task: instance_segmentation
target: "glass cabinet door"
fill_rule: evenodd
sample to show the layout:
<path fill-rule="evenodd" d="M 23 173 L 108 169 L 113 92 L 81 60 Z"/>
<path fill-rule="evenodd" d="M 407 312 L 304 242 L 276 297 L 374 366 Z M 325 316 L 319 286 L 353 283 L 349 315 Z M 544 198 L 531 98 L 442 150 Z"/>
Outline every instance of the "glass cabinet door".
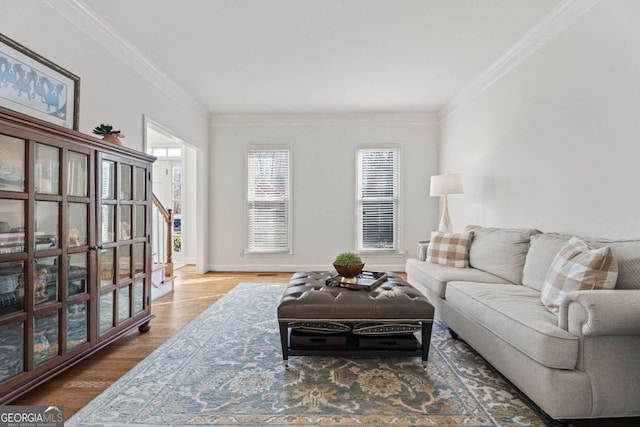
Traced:
<path fill-rule="evenodd" d="M 0 255 L 23 252 L 25 251 L 26 234 L 25 233 L 25 202 L 22 200 L 13 200 L 0 198 Z"/>
<path fill-rule="evenodd" d="M 147 168 L 124 161 L 115 156 L 104 156 L 100 161 L 100 197 L 99 217 L 100 243 L 99 261 L 100 281 L 99 332 L 101 336 L 107 334 L 119 325 L 128 321 L 142 312 L 148 305 L 148 296 L 144 286 L 148 268 L 147 205 L 149 193 L 147 189 L 148 181 Z"/>
<path fill-rule="evenodd" d="M 4 381 L 25 371 L 24 359 L 25 347 L 24 337 L 25 322 L 18 322 L 0 327 L 0 346 L 3 350 L 0 354 L 0 381 Z"/>
<path fill-rule="evenodd" d="M 46 194 L 60 194 L 59 184 L 60 168 L 60 150 L 59 148 L 37 143 L 36 145 L 35 160 L 35 189 L 37 193 Z"/>
<path fill-rule="evenodd" d="M 24 140 L 0 134 L 0 190 L 6 191 L 25 192 L 25 182 L 26 170 L 25 166 L 26 150 L 26 144 Z"/>
<path fill-rule="evenodd" d="M 71 196 L 77 196 L 84 197 L 88 196 L 88 155 L 70 151 L 68 159 L 68 169 L 67 194 Z"/>
<path fill-rule="evenodd" d="M 65 259 L 66 282 L 60 284 L 60 291 L 66 298 L 66 306 L 61 311 L 65 316 L 65 341 L 61 344 L 63 352 L 71 352 L 89 342 L 90 332 L 89 307 L 92 291 L 91 283 L 95 283 L 95 277 L 91 278 L 90 269 L 93 264 L 91 260 L 95 243 L 91 239 L 89 231 L 93 223 L 91 208 L 91 197 L 92 192 L 89 187 L 91 158 L 90 154 L 68 150 L 66 165 L 66 191 L 67 197 L 66 212 L 63 208 L 63 214 L 66 214 L 66 255 Z"/>

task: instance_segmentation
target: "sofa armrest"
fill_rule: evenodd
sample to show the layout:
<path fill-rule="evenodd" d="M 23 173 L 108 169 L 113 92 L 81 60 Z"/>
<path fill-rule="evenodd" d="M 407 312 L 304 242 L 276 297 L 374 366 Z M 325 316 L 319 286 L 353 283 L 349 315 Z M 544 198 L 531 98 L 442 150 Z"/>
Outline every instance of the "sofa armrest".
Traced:
<path fill-rule="evenodd" d="M 417 259 L 421 261 L 426 261 L 427 250 L 430 240 L 425 240 L 427 241 L 420 241 L 418 242 L 417 251 Z"/>
<path fill-rule="evenodd" d="M 640 335 L 640 290 L 590 290 L 588 291 L 577 291 L 568 293 L 560 307 L 559 316 L 559 326 L 572 333 L 584 336 L 603 336 Z"/>

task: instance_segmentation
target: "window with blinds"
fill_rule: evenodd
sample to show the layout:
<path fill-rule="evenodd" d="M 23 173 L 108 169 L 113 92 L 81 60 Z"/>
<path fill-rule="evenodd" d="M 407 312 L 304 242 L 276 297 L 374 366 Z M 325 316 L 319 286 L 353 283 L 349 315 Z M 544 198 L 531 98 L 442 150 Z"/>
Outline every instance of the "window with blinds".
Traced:
<path fill-rule="evenodd" d="M 390 251 L 397 250 L 398 208 L 399 201 L 398 190 L 399 171 L 398 150 L 393 148 L 377 148 L 373 149 L 358 149 L 357 160 L 358 249 L 364 251 Z"/>
<path fill-rule="evenodd" d="M 290 251 L 290 149 L 250 149 L 248 153 L 248 187 L 247 191 L 248 221 L 248 253 L 281 253 Z"/>

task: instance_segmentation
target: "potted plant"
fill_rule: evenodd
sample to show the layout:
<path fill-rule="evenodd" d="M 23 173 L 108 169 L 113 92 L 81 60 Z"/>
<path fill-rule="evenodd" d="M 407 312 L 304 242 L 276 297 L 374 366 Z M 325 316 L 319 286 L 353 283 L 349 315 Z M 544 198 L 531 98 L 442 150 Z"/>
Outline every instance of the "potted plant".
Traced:
<path fill-rule="evenodd" d="M 343 252 L 338 255 L 334 260 L 333 265 L 339 275 L 345 278 L 353 278 L 360 274 L 364 268 L 364 264 L 361 259 L 358 255 L 352 252 Z"/>
<path fill-rule="evenodd" d="M 106 124 L 101 124 L 93 129 L 94 134 L 103 136 L 102 139 L 116 144 L 122 144 L 119 138 L 123 138 L 125 137 L 120 130 L 114 130 L 112 125 Z"/>

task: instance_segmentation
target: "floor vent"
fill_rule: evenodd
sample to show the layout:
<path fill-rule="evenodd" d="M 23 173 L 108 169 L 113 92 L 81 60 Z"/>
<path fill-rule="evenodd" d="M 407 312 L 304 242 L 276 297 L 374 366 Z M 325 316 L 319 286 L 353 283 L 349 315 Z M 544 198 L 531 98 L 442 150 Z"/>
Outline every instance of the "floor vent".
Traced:
<path fill-rule="evenodd" d="M 260 277 L 273 277 L 277 276 L 277 273 L 258 273 L 257 276 Z"/>

